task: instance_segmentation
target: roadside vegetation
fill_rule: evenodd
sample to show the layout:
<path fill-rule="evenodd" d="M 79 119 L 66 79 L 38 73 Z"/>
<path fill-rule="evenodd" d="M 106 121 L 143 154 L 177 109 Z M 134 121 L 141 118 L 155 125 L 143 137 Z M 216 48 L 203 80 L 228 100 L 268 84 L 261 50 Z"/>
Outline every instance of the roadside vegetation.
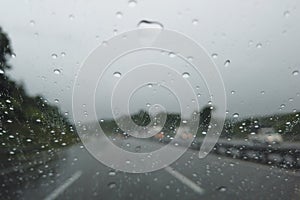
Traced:
<path fill-rule="evenodd" d="M 22 84 L 18 83 L 9 76 L 7 75 L 7 71 L 13 67 L 8 64 L 8 60 L 14 55 L 8 36 L 4 33 L 0 26 L 0 137 L 1 141 L 0 146 L 0 158 L 12 160 L 20 156 L 29 155 L 42 150 L 53 150 L 62 147 L 68 146 L 78 142 L 77 136 L 71 124 L 66 117 L 61 112 L 57 106 L 49 104 L 41 95 L 31 96 L 27 93 Z"/>

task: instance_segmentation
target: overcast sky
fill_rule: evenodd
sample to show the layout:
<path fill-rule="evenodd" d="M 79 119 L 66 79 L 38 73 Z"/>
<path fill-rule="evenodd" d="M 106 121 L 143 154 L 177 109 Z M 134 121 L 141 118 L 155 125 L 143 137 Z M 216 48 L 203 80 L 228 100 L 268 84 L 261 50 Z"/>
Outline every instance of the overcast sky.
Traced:
<path fill-rule="evenodd" d="M 85 1 L 73 0 L 26 1 L 20 0 L 0 0 L 0 25 L 10 38 L 16 57 L 10 60 L 13 68 L 9 73 L 15 79 L 24 83 L 28 91 L 32 94 L 42 94 L 52 103 L 59 105 L 65 111 L 71 113 L 71 105 L 72 91 L 75 75 L 83 61 L 93 49 L 116 34 L 137 28 L 137 24 L 142 20 L 150 20 L 159 22 L 167 29 L 176 30 L 192 38 L 202 45 L 208 52 L 209 56 L 216 53 L 217 57 L 213 59 L 221 73 L 225 85 L 229 115 L 238 113 L 243 116 L 261 115 L 282 112 L 291 112 L 295 109 L 300 110 L 300 75 L 292 75 L 295 71 L 300 70 L 300 2 L 296 0 L 284 1 L 277 0 L 263 1 L 247 1 L 233 0 L 223 1 L 211 0 L 207 1 L 189 0 L 138 0 L 134 2 L 123 0 L 111 0 L 107 1 L 89 0 Z M 143 99 L 145 92 L 132 96 L 138 99 Z M 230 60 L 230 65 L 224 66 L 225 60 Z M 59 69 L 61 73 L 55 73 L 55 69 Z M 205 94 L 205 86 L 201 85 L 203 91 Z M 206 97 L 204 97 L 202 103 L 206 103 Z M 164 96 L 162 89 L 160 99 Z M 138 101 L 145 105 L 146 101 Z M 154 98 L 151 103 L 156 103 Z M 55 99 L 60 100 L 55 103 Z"/>

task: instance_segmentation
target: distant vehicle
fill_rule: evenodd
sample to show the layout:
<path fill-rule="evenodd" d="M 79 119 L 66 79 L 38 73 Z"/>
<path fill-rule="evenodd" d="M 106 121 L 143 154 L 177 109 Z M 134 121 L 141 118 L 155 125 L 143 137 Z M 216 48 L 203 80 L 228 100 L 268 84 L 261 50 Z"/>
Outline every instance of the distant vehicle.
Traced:
<path fill-rule="evenodd" d="M 270 144 L 279 144 L 283 142 L 283 140 L 282 136 L 278 133 L 272 128 L 260 128 L 256 134 L 253 134 L 249 135 L 249 140 L 253 142 L 253 143 Z"/>
<path fill-rule="evenodd" d="M 154 134 L 154 138 L 159 139 L 157 140 L 161 140 L 165 137 L 164 132 L 161 132 L 157 133 L 155 136 Z"/>

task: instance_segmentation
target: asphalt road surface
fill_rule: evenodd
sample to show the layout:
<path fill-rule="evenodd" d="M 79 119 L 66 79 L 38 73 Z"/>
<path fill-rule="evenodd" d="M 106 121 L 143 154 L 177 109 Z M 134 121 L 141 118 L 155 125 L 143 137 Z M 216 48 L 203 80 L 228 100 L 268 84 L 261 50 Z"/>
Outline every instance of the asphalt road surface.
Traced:
<path fill-rule="evenodd" d="M 91 156 L 83 146 L 78 144 L 63 150 L 56 159 L 33 168 L 22 175 L 11 176 L 12 184 L 8 187 L 2 186 L 0 199 L 45 199 L 49 200 L 56 199 L 163 199 L 296 199 L 300 199 L 300 172 L 282 169 L 250 162 L 217 156 L 213 154 L 209 154 L 205 159 L 198 159 L 198 151 L 189 149 L 181 158 L 168 167 L 157 171 L 141 174 L 134 174 L 116 171 L 102 164 Z M 127 139 L 119 139 L 115 142 L 123 148 L 134 151 L 138 145 L 140 151 L 152 150 L 156 148 L 160 148 L 163 144 L 149 141 L 140 142 L 133 138 Z"/>

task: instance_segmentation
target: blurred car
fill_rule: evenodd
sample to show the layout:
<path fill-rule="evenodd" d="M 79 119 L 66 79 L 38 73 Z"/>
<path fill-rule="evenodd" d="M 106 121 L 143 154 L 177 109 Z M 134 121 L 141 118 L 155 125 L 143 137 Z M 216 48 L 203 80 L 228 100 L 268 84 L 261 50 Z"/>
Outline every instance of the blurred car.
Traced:
<path fill-rule="evenodd" d="M 248 139 L 254 143 L 269 144 L 279 144 L 283 142 L 283 140 L 282 136 L 278 133 L 272 128 L 260 128 L 256 134 L 250 134 Z"/>
<path fill-rule="evenodd" d="M 154 134 L 154 138 L 160 141 L 165 137 L 164 132 L 160 132 L 155 135 Z"/>

